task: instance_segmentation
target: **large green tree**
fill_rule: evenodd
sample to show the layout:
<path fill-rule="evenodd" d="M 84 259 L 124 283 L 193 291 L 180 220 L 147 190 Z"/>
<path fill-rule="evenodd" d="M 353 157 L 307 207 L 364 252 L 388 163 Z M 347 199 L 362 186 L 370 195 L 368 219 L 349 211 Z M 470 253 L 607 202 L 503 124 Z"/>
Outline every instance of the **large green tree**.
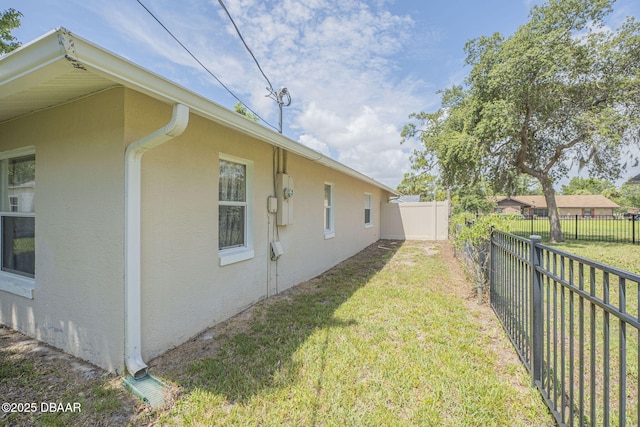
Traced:
<path fill-rule="evenodd" d="M 20 21 L 21 13 L 13 9 L 10 9 L 0 12 L 0 54 L 5 54 L 15 49 L 21 45 L 11 33 L 12 30 L 20 26 Z"/>
<path fill-rule="evenodd" d="M 401 193 L 407 195 L 420 195 L 420 201 L 444 201 L 447 197 L 446 189 L 442 188 L 438 183 L 436 176 L 425 172 L 417 174 L 409 173 L 405 173 L 402 182 L 398 185 L 397 190 Z"/>
<path fill-rule="evenodd" d="M 640 208 L 640 184 L 625 184 L 621 186 L 619 193 L 620 193 L 620 197 L 616 202 L 627 209 L 631 208 L 636 209 Z"/>
<path fill-rule="evenodd" d="M 572 177 L 567 185 L 562 185 L 561 189 L 562 195 L 578 195 L 582 194 L 591 195 L 610 193 L 616 189 L 615 184 L 609 180 L 604 180 L 593 178 Z"/>
<path fill-rule="evenodd" d="M 587 168 L 591 176 L 602 178 L 617 178 L 631 156 L 629 148 L 640 137 L 640 25 L 632 18 L 628 18 L 619 28 L 612 30 L 604 26 L 604 19 L 611 13 L 614 0 L 550 0 L 545 4 L 532 7 L 528 22 L 507 38 L 497 34 L 472 39 L 465 45 L 466 62 L 471 68 L 464 85 L 443 91 L 442 107 L 437 113 L 420 113 L 412 115 L 413 122 L 404 128 L 402 138 L 420 138 L 424 145 L 413 157 L 415 161 L 437 160 L 446 185 L 475 181 L 482 176 L 494 185 L 496 191 L 512 188 L 520 175 L 525 174 L 539 180 L 548 206 L 552 241 L 563 241 L 553 185 L 574 166 Z"/>

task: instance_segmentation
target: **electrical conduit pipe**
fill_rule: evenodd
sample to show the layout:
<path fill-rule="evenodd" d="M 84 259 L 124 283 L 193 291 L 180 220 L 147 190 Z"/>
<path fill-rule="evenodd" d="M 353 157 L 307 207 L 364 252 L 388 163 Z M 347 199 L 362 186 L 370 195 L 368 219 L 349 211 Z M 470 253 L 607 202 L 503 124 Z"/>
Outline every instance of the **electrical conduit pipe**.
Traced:
<path fill-rule="evenodd" d="M 187 127 L 189 116 L 189 108 L 182 104 L 174 104 L 171 120 L 163 127 L 131 143 L 127 148 L 125 154 L 125 274 L 124 280 L 125 294 L 125 362 L 127 370 L 136 380 L 146 376 L 148 367 L 142 359 L 141 348 L 141 220 L 141 161 L 144 153 L 182 134 Z"/>

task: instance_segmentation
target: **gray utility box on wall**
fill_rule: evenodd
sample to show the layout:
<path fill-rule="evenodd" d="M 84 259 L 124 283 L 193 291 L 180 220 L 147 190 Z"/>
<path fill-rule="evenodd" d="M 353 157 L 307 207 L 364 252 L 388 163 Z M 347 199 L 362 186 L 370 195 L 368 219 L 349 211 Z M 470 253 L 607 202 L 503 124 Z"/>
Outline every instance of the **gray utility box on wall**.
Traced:
<path fill-rule="evenodd" d="M 277 218 L 277 225 L 284 226 L 293 224 L 293 210 L 294 188 L 294 181 L 292 177 L 286 174 L 277 174 L 276 187 L 278 203 Z"/>

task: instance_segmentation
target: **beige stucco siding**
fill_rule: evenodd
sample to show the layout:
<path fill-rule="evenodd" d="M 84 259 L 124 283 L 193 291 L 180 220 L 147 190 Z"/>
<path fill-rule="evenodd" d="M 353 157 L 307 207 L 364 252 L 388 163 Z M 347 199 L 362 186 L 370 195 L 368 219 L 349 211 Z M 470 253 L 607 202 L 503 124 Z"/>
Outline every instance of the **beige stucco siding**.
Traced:
<path fill-rule="evenodd" d="M 228 318 L 254 303 L 321 273 L 379 238 L 380 202 L 388 196 L 378 188 L 293 154 L 288 155 L 288 174 L 295 180 L 294 223 L 278 230 L 285 254 L 276 263 L 270 260 L 270 242 L 275 236 L 274 215 L 267 212 L 267 197 L 274 194 L 273 183 L 274 147 L 191 113 L 188 127 L 182 135 L 146 153 L 143 159 L 142 239 L 142 301 L 143 357 L 148 360 L 185 341 L 205 328 Z M 252 161 L 254 165 L 252 230 L 254 255 L 251 259 L 220 267 L 218 252 L 218 162 L 220 153 Z M 127 94 L 126 133 L 139 137 L 166 123 L 171 113 L 171 109 L 130 90 Z M 324 182 L 333 182 L 335 193 L 335 238 L 325 239 L 323 216 Z M 373 214 L 373 227 L 364 228 L 364 198 L 366 192 L 372 194 Z M 164 118 L 152 126 L 139 116 L 139 111 Z"/>
<path fill-rule="evenodd" d="M 113 89 L 69 104 L 38 112 L 0 125 L 0 152 L 31 145 L 36 147 L 35 241 L 36 255 L 34 299 L 28 299 L 0 290 L 0 322 L 110 370 L 119 369 L 122 365 L 123 343 L 123 192 L 123 89 Z"/>
<path fill-rule="evenodd" d="M 380 238 L 380 206 L 390 195 L 377 187 L 294 154 L 288 154 L 287 172 L 295 181 L 293 224 L 275 229 L 275 215 L 267 212 L 267 197 L 273 195 L 274 147 L 192 113 L 184 134 L 144 154 L 142 165 L 142 354 L 147 361 L 212 325 L 226 319 L 254 303 L 323 272 Z M 171 117 L 172 107 L 126 88 L 116 88 L 61 106 L 45 110 L 0 125 L 0 152 L 32 145 L 36 147 L 36 276 L 33 300 L 0 290 L 0 322 L 114 372 L 124 368 L 124 153 L 127 145 L 165 125 Z M 252 230 L 254 257 L 221 267 L 218 252 L 218 164 L 221 153 L 254 162 Z M 324 182 L 334 184 L 335 236 L 326 240 L 324 232 Z M 270 242 L 279 237 L 285 252 L 277 262 L 270 260 Z M 372 227 L 364 227 L 365 192 L 372 195 Z"/>
<path fill-rule="evenodd" d="M 383 197 L 386 203 L 388 195 L 383 195 L 381 190 L 333 170 L 297 156 L 289 155 L 288 174 L 295 178 L 294 215 L 294 224 L 286 227 L 280 227 L 280 236 L 284 246 L 285 254 L 278 263 L 278 290 L 282 290 L 317 275 L 380 238 L 380 204 Z M 335 237 L 325 239 L 324 228 L 324 182 L 333 184 L 334 199 Z M 372 193 L 372 227 L 366 228 L 364 224 L 364 201 L 365 193 Z"/>

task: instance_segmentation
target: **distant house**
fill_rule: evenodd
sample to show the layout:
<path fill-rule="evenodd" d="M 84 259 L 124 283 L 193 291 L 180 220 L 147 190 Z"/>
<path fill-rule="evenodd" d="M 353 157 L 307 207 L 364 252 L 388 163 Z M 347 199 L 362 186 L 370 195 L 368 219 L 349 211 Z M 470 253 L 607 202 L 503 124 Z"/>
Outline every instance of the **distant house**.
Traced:
<path fill-rule="evenodd" d="M 532 206 L 525 202 L 514 197 L 500 196 L 489 197 L 489 200 L 496 203 L 497 205 L 494 209 L 494 213 L 515 214 L 524 214 L 524 210 L 529 208 Z"/>
<path fill-rule="evenodd" d="M 559 216 L 573 216 L 577 215 L 581 217 L 586 218 L 597 216 L 613 216 L 615 209 L 620 207 L 619 205 L 602 195 L 556 195 L 556 201 L 558 208 Z M 544 196 L 534 195 L 520 195 L 511 197 L 503 196 L 495 196 L 490 199 L 498 205 L 494 208 L 494 212 L 503 213 L 512 213 L 521 214 L 527 216 L 531 215 L 544 217 L 548 216 L 548 207 Z"/>
<path fill-rule="evenodd" d="M 640 185 L 640 174 L 630 178 L 626 183 L 625 181 L 625 185 Z"/>

